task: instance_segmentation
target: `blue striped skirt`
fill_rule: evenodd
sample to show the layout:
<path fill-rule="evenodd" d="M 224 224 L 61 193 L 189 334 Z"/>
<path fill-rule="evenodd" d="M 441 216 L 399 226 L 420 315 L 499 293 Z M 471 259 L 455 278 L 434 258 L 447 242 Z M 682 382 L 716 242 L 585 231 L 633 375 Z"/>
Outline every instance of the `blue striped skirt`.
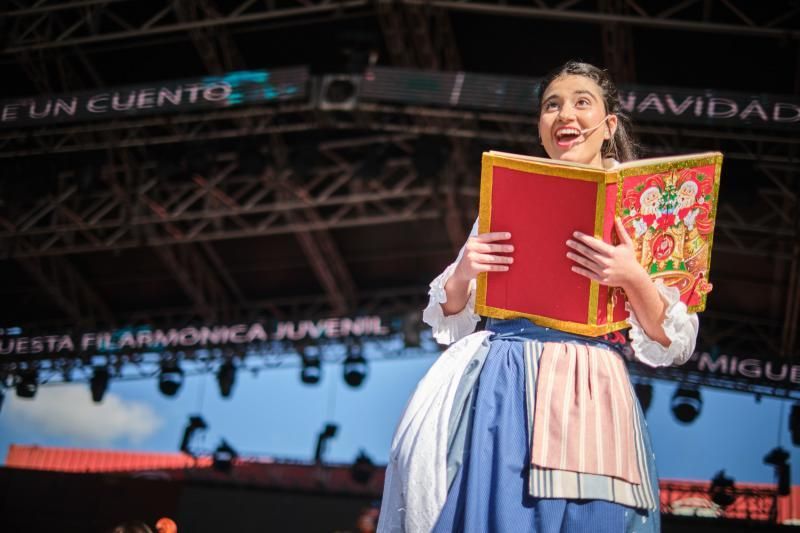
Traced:
<path fill-rule="evenodd" d="M 494 332 L 488 353 L 479 365 L 469 365 L 456 396 L 450 427 L 450 440 L 448 450 L 448 478 L 451 482 L 447 498 L 434 530 L 438 533 L 453 532 L 487 532 L 580 533 L 584 532 L 647 533 L 660 531 L 660 513 L 656 510 L 635 508 L 602 499 L 572 499 L 535 497 L 531 495 L 531 431 L 533 418 L 526 401 L 526 366 L 523 354 L 524 343 L 533 340 L 552 342 L 576 340 L 564 333 L 535 326 L 525 319 L 505 321 L 491 321 L 486 327 Z M 644 427 L 643 446 L 650 478 L 642 480 L 658 503 L 658 488 L 652 447 L 646 431 L 646 423 Z M 637 401 L 636 406 L 640 420 L 645 420 Z"/>

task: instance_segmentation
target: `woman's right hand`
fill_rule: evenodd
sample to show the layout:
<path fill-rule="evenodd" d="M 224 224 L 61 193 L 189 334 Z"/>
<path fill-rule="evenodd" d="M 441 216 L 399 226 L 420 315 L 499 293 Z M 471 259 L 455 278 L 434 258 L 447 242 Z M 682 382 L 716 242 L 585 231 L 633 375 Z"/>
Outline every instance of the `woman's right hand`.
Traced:
<path fill-rule="evenodd" d="M 506 255 L 514 251 L 513 245 L 498 241 L 506 241 L 511 238 L 511 234 L 507 232 L 493 232 L 470 237 L 467 242 L 462 257 L 453 274 L 460 281 L 468 281 L 474 279 L 481 272 L 504 272 L 509 270 L 509 265 L 513 263 L 513 257 Z"/>

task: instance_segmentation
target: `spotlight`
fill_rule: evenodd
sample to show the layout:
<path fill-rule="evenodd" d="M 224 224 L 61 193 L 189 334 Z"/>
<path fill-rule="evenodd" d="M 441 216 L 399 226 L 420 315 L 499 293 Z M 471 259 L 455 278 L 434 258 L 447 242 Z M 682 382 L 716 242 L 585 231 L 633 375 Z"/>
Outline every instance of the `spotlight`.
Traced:
<path fill-rule="evenodd" d="M 94 403 L 98 403 L 102 402 L 105 393 L 108 387 L 110 376 L 109 370 L 105 367 L 94 367 L 93 374 L 90 380 L 90 386 L 91 396 Z"/>
<path fill-rule="evenodd" d="M 221 396 L 228 399 L 231 395 L 233 387 L 235 383 L 236 368 L 231 360 L 226 360 L 219 368 L 217 374 L 217 379 Z"/>
<path fill-rule="evenodd" d="M 712 501 L 724 509 L 734 503 L 736 499 L 734 484 L 734 479 L 726 476 L 724 470 L 720 470 L 712 479 L 709 493 Z"/>
<path fill-rule="evenodd" d="M 321 110 L 352 110 L 356 107 L 361 80 L 360 76 L 350 75 L 327 75 L 322 77 L 319 105 Z"/>
<path fill-rule="evenodd" d="M 679 387 L 674 394 L 672 398 L 671 405 L 673 414 L 678 421 L 684 424 L 688 424 L 694 421 L 700 414 L 702 407 L 702 398 L 699 390 L 695 388 Z"/>
<path fill-rule="evenodd" d="M 362 449 L 351 468 L 352 479 L 357 483 L 362 485 L 366 485 L 372 477 L 374 470 L 374 465 L 370 458 L 366 454 Z"/>
<path fill-rule="evenodd" d="M 351 387 L 359 387 L 363 382 L 366 377 L 367 371 L 367 362 L 362 353 L 362 348 L 360 344 L 354 343 L 348 347 L 348 354 L 343 364 L 343 374 L 345 382 Z"/>
<path fill-rule="evenodd" d="M 221 472 L 228 473 L 231 471 L 234 462 L 238 457 L 238 453 L 223 438 L 220 444 L 214 452 L 212 458 L 213 462 L 212 464 L 213 468 Z"/>
<path fill-rule="evenodd" d="M 321 365 L 320 360 L 316 357 L 303 357 L 302 362 L 301 377 L 301 381 L 306 384 L 315 384 L 319 382 L 321 377 Z"/>
<path fill-rule="evenodd" d="M 795 403 L 792 407 L 790 414 L 789 421 L 789 429 L 791 436 L 792 443 L 796 446 L 800 446 L 800 403 Z"/>
<path fill-rule="evenodd" d="M 640 403 L 643 413 L 646 415 L 652 402 L 653 390 L 653 386 L 648 383 L 638 382 L 634 384 L 634 390 L 637 397 Z"/>
<path fill-rule="evenodd" d="M 315 453 L 315 463 L 322 463 L 323 456 L 327 445 L 327 441 L 331 439 L 336 435 L 338 428 L 335 424 L 326 424 L 324 430 L 318 435 Z"/>
<path fill-rule="evenodd" d="M 315 384 L 319 382 L 321 378 L 321 362 L 319 348 L 315 346 L 311 346 L 303 344 L 299 344 L 295 347 L 301 359 L 302 368 L 301 369 L 301 381 L 305 384 Z"/>
<path fill-rule="evenodd" d="M 159 389 L 162 394 L 170 397 L 175 396 L 181 387 L 184 379 L 184 373 L 176 360 L 164 360 L 161 364 L 161 371 L 159 375 Z"/>
<path fill-rule="evenodd" d="M 16 388 L 17 397 L 30 399 L 34 398 L 38 389 L 38 372 L 34 369 L 27 369 L 20 372 L 17 377 Z"/>
<path fill-rule="evenodd" d="M 190 443 L 195 433 L 199 430 L 205 430 L 208 426 L 202 417 L 198 415 L 194 415 L 189 417 L 189 422 L 185 428 L 179 449 L 182 452 L 194 456 L 190 449 Z"/>
<path fill-rule="evenodd" d="M 786 450 L 779 446 L 770 451 L 764 458 L 763 461 L 766 464 L 774 467 L 777 480 L 777 494 L 783 496 L 789 495 L 791 491 L 790 478 L 790 466 L 788 462 L 789 455 Z"/>

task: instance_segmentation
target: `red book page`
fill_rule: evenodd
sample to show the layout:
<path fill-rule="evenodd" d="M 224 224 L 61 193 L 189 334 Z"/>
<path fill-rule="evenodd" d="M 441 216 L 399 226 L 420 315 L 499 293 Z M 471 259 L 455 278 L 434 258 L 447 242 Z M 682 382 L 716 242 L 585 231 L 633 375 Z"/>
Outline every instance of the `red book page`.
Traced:
<path fill-rule="evenodd" d="M 515 246 L 514 262 L 508 272 L 489 272 L 487 279 L 486 305 L 509 310 L 561 320 L 583 323 L 588 321 L 589 280 L 571 271 L 572 261 L 568 259 L 566 241 L 577 230 L 590 235 L 594 233 L 597 187 L 596 183 L 574 179 L 561 178 L 496 167 L 493 170 L 492 191 L 491 232 L 508 231 L 512 233 L 511 244 Z"/>

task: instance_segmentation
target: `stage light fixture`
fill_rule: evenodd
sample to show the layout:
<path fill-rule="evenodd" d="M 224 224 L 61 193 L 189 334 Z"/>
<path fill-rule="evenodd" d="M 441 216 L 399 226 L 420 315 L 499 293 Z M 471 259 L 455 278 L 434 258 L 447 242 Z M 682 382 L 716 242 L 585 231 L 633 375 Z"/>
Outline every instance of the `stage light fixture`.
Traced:
<path fill-rule="evenodd" d="M 321 363 L 319 358 L 311 356 L 302 357 L 301 380 L 303 384 L 317 384 L 321 378 Z"/>
<path fill-rule="evenodd" d="M 351 387 L 355 388 L 360 386 L 366 378 L 368 367 L 366 359 L 362 356 L 362 348 L 360 344 L 353 343 L 348 348 L 348 354 L 343 363 L 343 376 L 346 383 Z"/>
<path fill-rule="evenodd" d="M 357 103 L 360 85 L 361 81 L 361 77 L 356 75 L 326 75 L 322 77 L 319 105 L 320 109 L 325 110 L 343 110 L 348 111 L 354 109 Z"/>
<path fill-rule="evenodd" d="M 314 458 L 315 462 L 321 464 L 323 459 L 324 454 L 327 447 L 327 442 L 335 436 L 338 429 L 337 425 L 328 423 L 323 430 L 318 436 L 317 441 Z"/>
<path fill-rule="evenodd" d="M 301 382 L 305 384 L 317 384 L 321 378 L 321 353 L 319 347 L 311 345 L 306 342 L 296 342 L 295 349 L 300 357 L 301 361 Z"/>
<path fill-rule="evenodd" d="M 194 456 L 193 452 L 191 451 L 190 444 L 193 437 L 197 431 L 207 429 L 208 425 L 200 415 L 194 415 L 189 417 L 189 422 L 185 428 L 180 445 L 179 450 L 184 453 Z"/>
<path fill-rule="evenodd" d="M 31 399 L 35 397 L 38 389 L 38 372 L 34 369 L 27 369 L 22 371 L 17 375 L 16 390 L 16 395 L 21 398 Z"/>
<path fill-rule="evenodd" d="M 736 499 L 734 479 L 725 476 L 725 471 L 721 469 L 712 479 L 709 494 L 712 501 L 724 509 L 734 503 Z"/>
<path fill-rule="evenodd" d="M 366 454 L 363 449 L 359 453 L 351 468 L 352 479 L 357 483 L 362 485 L 366 485 L 372 477 L 375 471 L 374 464 L 370 458 Z"/>
<path fill-rule="evenodd" d="M 791 477 L 789 460 L 789 454 L 786 450 L 779 446 L 771 450 L 763 459 L 764 464 L 774 467 L 777 484 L 777 491 L 778 495 L 785 496 L 791 494 Z"/>
<path fill-rule="evenodd" d="M 235 383 L 236 372 L 236 368 L 231 360 L 226 360 L 219 368 L 216 376 L 220 391 L 221 396 L 228 399 L 231 395 L 233 387 Z"/>
<path fill-rule="evenodd" d="M 158 380 L 159 389 L 162 394 L 169 397 L 175 396 L 182 386 L 184 379 L 184 373 L 176 360 L 164 360 L 161 364 L 161 369 Z"/>
<path fill-rule="evenodd" d="M 653 388 L 652 384 L 643 382 L 638 382 L 634 384 L 634 390 L 642 409 L 643 413 L 646 415 L 652 402 L 653 392 Z"/>
<path fill-rule="evenodd" d="M 90 387 L 91 396 L 94 403 L 101 403 L 108 388 L 110 377 L 109 369 L 105 367 L 95 367 L 89 383 Z"/>
<path fill-rule="evenodd" d="M 238 458 L 238 454 L 226 440 L 222 439 L 220 445 L 217 447 L 212 456 L 212 465 L 214 469 L 228 474 L 232 469 L 234 461 Z"/>
<path fill-rule="evenodd" d="M 702 409 L 702 398 L 699 389 L 695 388 L 681 386 L 675 392 L 672 398 L 671 405 L 673 414 L 678 421 L 684 424 L 692 423 L 699 415 Z"/>
<path fill-rule="evenodd" d="M 800 402 L 794 404 L 790 412 L 789 423 L 789 429 L 791 436 L 792 443 L 796 446 L 800 446 Z"/>

